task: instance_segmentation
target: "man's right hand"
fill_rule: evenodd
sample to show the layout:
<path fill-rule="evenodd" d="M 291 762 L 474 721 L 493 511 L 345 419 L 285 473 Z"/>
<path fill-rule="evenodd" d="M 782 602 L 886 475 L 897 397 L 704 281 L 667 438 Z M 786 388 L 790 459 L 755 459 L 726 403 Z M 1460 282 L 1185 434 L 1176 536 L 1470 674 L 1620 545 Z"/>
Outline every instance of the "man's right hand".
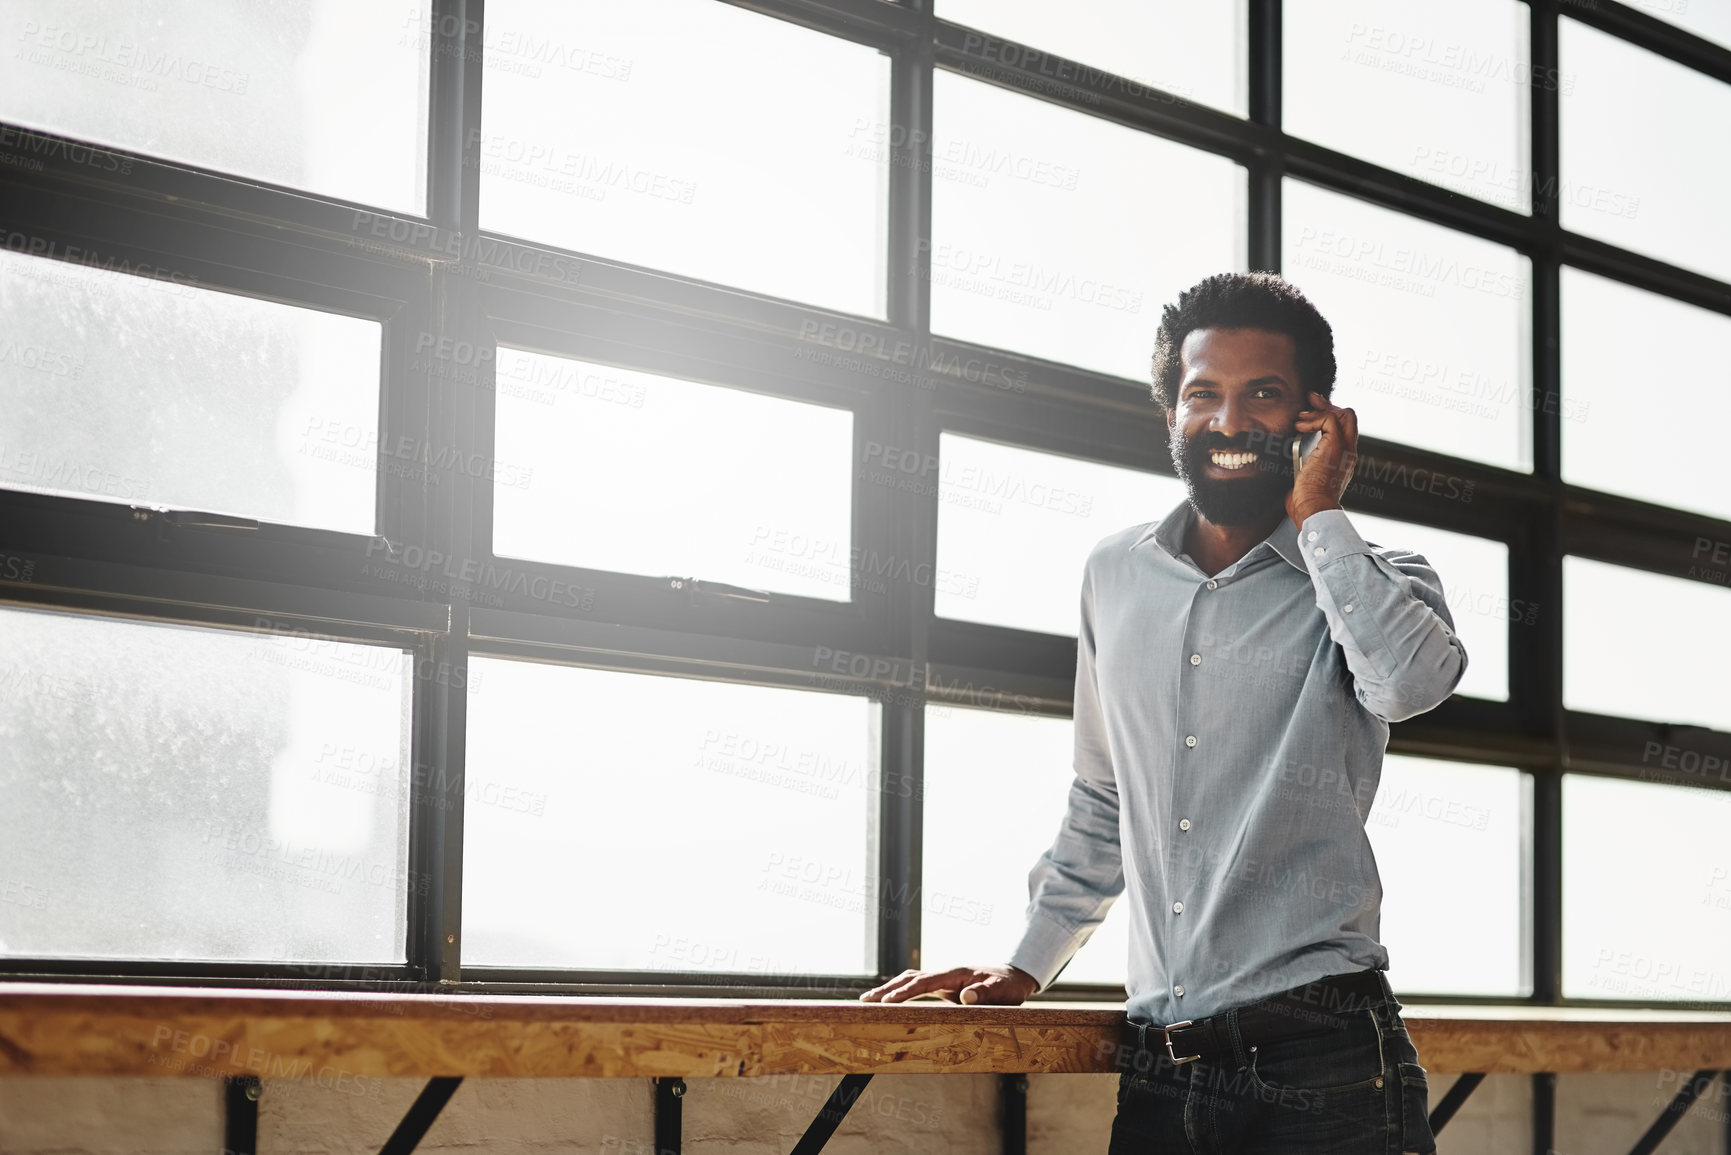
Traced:
<path fill-rule="evenodd" d="M 1035 992 L 1038 984 L 1032 976 L 1017 967 L 1007 966 L 976 968 L 959 967 L 944 972 L 907 970 L 887 982 L 860 995 L 860 1001 L 894 1003 L 925 995 L 936 995 L 947 1001 L 971 1005 L 1019 1005 Z"/>

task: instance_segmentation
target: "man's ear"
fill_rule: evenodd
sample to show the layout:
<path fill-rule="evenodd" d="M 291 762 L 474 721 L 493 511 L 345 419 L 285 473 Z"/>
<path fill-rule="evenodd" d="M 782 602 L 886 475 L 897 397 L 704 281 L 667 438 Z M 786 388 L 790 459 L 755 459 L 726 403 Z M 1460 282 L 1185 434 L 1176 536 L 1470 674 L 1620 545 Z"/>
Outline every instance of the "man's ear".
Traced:
<path fill-rule="evenodd" d="M 1169 433 L 1173 431 L 1175 427 L 1175 409 L 1166 408 L 1166 417 Z"/>

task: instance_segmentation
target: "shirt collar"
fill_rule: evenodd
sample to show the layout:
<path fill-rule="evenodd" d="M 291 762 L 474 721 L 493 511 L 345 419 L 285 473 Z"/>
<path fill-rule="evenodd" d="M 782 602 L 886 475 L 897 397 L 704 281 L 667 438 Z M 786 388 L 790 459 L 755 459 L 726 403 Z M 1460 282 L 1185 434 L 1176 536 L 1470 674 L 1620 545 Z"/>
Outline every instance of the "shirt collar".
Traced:
<path fill-rule="evenodd" d="M 1174 560 L 1184 553 L 1184 539 L 1195 519 L 1194 510 L 1186 496 L 1163 520 L 1151 525 L 1130 547 L 1134 549 L 1151 540 Z M 1303 574 L 1310 575 L 1298 539 L 1298 528 L 1287 514 L 1264 540 L 1278 555 Z M 1254 545 L 1247 555 L 1256 549 Z"/>

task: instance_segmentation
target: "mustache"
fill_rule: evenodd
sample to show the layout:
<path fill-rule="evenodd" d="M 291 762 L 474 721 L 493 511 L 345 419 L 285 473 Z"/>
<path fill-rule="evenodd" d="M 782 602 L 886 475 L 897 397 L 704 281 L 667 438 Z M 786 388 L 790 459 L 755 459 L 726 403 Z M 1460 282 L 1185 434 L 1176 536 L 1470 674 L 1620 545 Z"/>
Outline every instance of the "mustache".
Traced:
<path fill-rule="evenodd" d="M 1281 433 L 1253 432 L 1237 438 L 1229 438 L 1216 434 L 1207 434 L 1184 442 L 1188 451 L 1198 454 L 1208 454 L 1216 451 L 1233 452 L 1254 452 L 1262 455 L 1286 457 L 1290 451 L 1290 447 L 1303 436 L 1295 429 Z"/>

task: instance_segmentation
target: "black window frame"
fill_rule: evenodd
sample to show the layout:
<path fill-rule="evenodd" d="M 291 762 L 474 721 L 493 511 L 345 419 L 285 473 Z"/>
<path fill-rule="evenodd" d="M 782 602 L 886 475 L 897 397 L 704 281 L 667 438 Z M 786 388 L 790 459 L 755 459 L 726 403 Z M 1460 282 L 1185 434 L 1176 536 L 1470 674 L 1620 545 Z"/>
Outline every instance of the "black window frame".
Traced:
<path fill-rule="evenodd" d="M 479 231 L 478 213 L 484 0 L 434 0 L 432 17 L 427 216 L 410 217 L 108 148 L 94 152 L 130 161 L 125 178 L 47 148 L 61 138 L 1 122 L 0 191 L 6 235 L 158 266 L 215 288 L 382 321 L 381 446 L 404 436 L 486 462 L 493 448 L 492 388 L 421 355 L 430 344 L 518 347 L 852 409 L 856 471 L 875 442 L 935 457 L 943 430 L 1170 475 L 1165 423 L 1145 384 L 930 334 L 930 281 L 932 76 L 940 68 L 1234 160 L 1248 173 L 1248 267 L 1280 269 L 1282 181 L 1289 176 L 1512 248 L 1530 259 L 1533 396 L 1560 398 L 1559 271 L 1564 264 L 1731 316 L 1731 285 L 1560 228 L 1557 85 L 1531 85 L 1531 215 L 1481 202 L 1282 133 L 1282 0 L 1248 0 L 1249 117 L 1241 118 L 1035 52 L 981 52 L 1006 40 L 936 18 L 931 0 L 716 0 L 878 49 L 892 62 L 886 318 L 861 318 Z M 916 786 L 879 795 L 883 894 L 919 894 L 925 702 L 1069 715 L 1074 639 L 935 618 L 931 583 L 895 582 L 844 604 L 775 594 L 762 601 L 709 582 L 645 577 L 493 557 L 489 481 L 459 467 L 428 487 L 381 468 L 376 536 L 233 522 L 98 501 L 0 489 L 0 552 L 30 561 L 28 582 L 0 575 L 0 603 L 246 629 L 258 615 L 337 639 L 401 641 L 422 671 L 466 666 L 471 653 L 864 694 L 882 701 L 882 773 Z M 1510 623 L 1508 701 L 1456 698 L 1392 729 L 1389 752 L 1516 767 L 1533 780 L 1531 993 L 1484 1004 L 1731 1008 L 1731 1004 L 1562 997 L 1562 777 L 1565 772 L 1728 789 L 1731 785 L 1646 760 L 1653 741 L 1731 760 L 1731 732 L 1566 711 L 1562 705 L 1562 559 L 1565 553 L 1686 579 L 1698 539 L 1731 540 L 1731 522 L 1562 483 L 1560 405 L 1535 405 L 1532 473 L 1503 469 L 1365 435 L 1360 452 L 1373 468 L 1440 471 L 1474 485 L 1472 507 L 1399 485 L 1348 507 L 1499 541 L 1509 548 L 1509 599 L 1541 608 L 1533 625 Z M 796 997 L 858 988 L 847 976 L 764 976 L 462 967 L 464 691 L 452 678 L 415 677 L 414 758 L 442 787 L 411 795 L 409 865 L 432 883 L 410 899 L 408 952 L 402 968 L 2 958 L 5 977 L 265 985 L 458 987 L 473 990 Z M 1558 19 L 1573 18 L 1731 85 L 1731 51 L 1616 1 L 1521 0 L 1529 6 L 1533 77 L 1558 77 Z M 412 548 L 573 584 L 593 593 L 576 609 L 508 588 L 491 600 L 456 579 L 438 593 L 366 578 L 367 562 Z M 852 546 L 936 570 L 937 499 L 855 485 Z M 876 338 L 878 369 L 902 368 L 897 348 L 935 356 L 909 378 L 813 362 L 826 325 Z M 921 965 L 919 902 L 883 903 L 876 929 L 880 977 Z M 1012 369 L 1027 387 L 1011 391 L 943 367 L 975 358 Z M 870 655 L 872 677 L 840 677 L 817 666 L 819 651 Z M 1054 997 L 1122 998 L 1123 989 L 1058 982 Z"/>

